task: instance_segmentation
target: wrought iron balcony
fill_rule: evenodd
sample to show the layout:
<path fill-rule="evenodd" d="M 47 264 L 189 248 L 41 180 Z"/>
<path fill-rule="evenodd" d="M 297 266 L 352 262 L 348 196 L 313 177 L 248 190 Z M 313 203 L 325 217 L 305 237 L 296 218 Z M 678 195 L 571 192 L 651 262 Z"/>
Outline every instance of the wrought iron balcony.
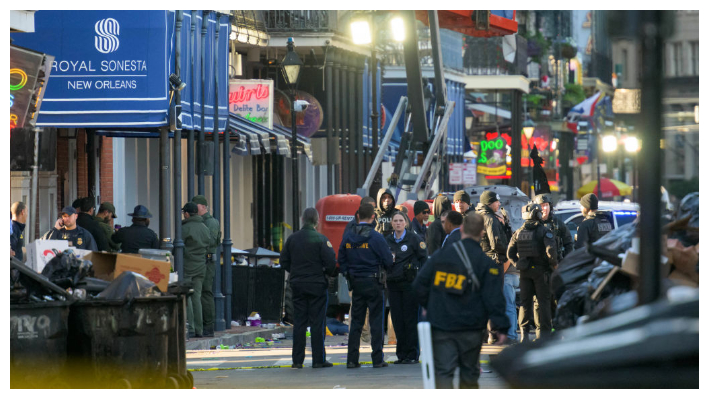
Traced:
<path fill-rule="evenodd" d="M 287 32 L 294 31 L 325 32 L 333 32 L 337 30 L 337 11 L 325 10 L 270 10 L 264 12 L 265 16 L 266 26 L 269 32 Z"/>

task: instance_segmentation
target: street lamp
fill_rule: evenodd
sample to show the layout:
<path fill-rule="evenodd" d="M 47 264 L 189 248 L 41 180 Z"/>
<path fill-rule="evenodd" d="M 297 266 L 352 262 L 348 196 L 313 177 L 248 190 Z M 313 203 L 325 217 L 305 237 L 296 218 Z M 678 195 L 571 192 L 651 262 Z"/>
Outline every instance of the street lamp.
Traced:
<path fill-rule="evenodd" d="M 535 124 L 533 120 L 529 119 L 528 119 L 523 122 L 522 127 L 523 132 L 529 143 L 534 133 L 535 129 Z"/>
<path fill-rule="evenodd" d="M 603 151 L 607 153 L 611 153 L 616 151 L 618 146 L 617 139 L 614 135 L 605 135 L 602 139 L 602 143 Z"/>
<path fill-rule="evenodd" d="M 303 64 L 295 51 L 295 45 L 292 37 L 289 37 L 287 43 L 287 52 L 281 64 L 282 72 L 286 83 L 291 87 L 290 105 L 292 137 L 291 150 L 293 180 L 292 178 L 293 190 L 293 221 L 292 232 L 299 230 L 299 202 L 298 171 L 297 148 L 297 132 L 295 110 L 295 89 L 298 81 L 300 70 Z"/>

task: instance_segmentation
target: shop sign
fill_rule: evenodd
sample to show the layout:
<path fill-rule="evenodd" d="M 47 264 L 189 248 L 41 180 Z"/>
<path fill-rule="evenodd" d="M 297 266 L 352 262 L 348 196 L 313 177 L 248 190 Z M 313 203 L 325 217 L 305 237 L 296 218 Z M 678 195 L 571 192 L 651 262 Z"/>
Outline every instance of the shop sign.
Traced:
<path fill-rule="evenodd" d="M 459 163 L 449 163 L 449 185 L 459 185 L 463 184 L 463 165 L 465 164 Z"/>
<path fill-rule="evenodd" d="M 273 103 L 274 101 L 273 80 L 230 80 L 229 89 L 229 112 L 239 115 L 248 120 L 271 129 L 273 128 Z"/>

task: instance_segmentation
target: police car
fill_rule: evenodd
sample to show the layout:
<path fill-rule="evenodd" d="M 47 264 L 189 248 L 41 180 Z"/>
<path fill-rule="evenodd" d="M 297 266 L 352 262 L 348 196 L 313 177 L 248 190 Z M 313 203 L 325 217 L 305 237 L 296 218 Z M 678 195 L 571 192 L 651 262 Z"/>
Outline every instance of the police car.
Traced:
<path fill-rule="evenodd" d="M 597 214 L 605 216 L 610 222 L 613 229 L 633 222 L 636 218 L 640 209 L 639 204 L 631 202 L 599 201 Z M 574 200 L 572 201 L 561 201 L 554 206 L 554 213 L 562 220 L 569 230 L 575 241 L 578 228 L 584 218 L 581 209 L 580 201 Z"/>

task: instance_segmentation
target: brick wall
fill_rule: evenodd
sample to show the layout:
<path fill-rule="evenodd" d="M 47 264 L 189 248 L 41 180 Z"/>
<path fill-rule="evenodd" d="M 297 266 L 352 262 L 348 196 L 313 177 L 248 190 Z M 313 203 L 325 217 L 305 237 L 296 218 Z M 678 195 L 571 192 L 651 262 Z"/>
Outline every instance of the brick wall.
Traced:
<path fill-rule="evenodd" d="M 65 189 L 64 184 L 64 175 L 69 171 L 69 156 L 68 151 L 69 139 L 65 137 L 57 137 L 57 147 L 56 160 L 57 166 L 56 170 L 57 176 L 57 214 L 60 214 L 62 208 L 70 204 L 64 204 L 64 193 Z"/>
<path fill-rule="evenodd" d="M 100 161 L 100 177 L 99 175 L 100 186 L 101 202 L 105 202 L 107 201 L 113 203 L 113 167 L 112 144 L 112 138 L 103 136 L 96 138 L 101 140 Z"/>
<path fill-rule="evenodd" d="M 86 149 L 86 141 L 87 143 L 86 132 L 84 129 L 77 129 L 77 174 L 76 178 L 77 184 L 77 195 L 79 198 L 88 196 L 88 163 Z"/>

